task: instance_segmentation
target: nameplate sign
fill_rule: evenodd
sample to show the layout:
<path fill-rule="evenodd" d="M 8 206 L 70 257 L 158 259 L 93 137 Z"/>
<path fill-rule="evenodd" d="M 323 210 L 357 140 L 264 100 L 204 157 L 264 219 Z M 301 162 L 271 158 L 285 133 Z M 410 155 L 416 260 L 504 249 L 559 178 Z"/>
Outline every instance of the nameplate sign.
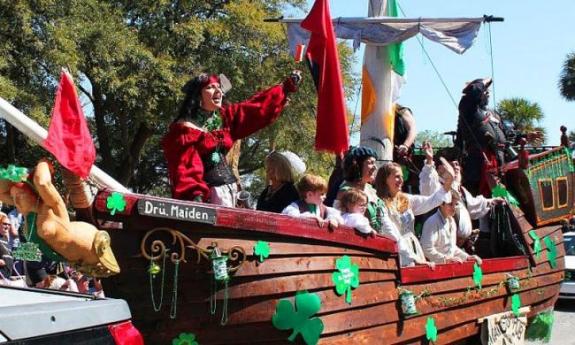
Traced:
<path fill-rule="evenodd" d="M 216 210 L 211 208 L 206 208 L 199 206 L 185 205 L 166 201 L 139 199 L 137 205 L 138 213 L 143 215 L 178 220 L 211 224 L 215 224 L 216 220 Z"/>

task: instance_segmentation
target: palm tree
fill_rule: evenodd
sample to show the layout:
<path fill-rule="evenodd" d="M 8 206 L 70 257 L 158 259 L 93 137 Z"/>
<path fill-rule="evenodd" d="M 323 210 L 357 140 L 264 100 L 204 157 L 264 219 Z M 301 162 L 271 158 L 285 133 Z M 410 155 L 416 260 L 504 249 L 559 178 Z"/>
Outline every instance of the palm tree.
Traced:
<path fill-rule="evenodd" d="M 538 132 L 542 132 L 542 138 L 530 141 L 529 144 L 536 146 L 542 145 L 545 141 L 546 137 L 545 129 L 536 123 L 544 118 L 544 114 L 541 108 L 537 102 L 531 102 L 523 98 L 509 98 L 500 101 L 497 106 L 497 112 L 501 115 L 504 120 L 509 120 L 515 125 L 515 129 L 523 133 Z"/>
<path fill-rule="evenodd" d="M 569 101 L 575 100 L 575 52 L 571 52 L 573 53 L 568 54 L 563 66 L 560 76 L 559 83 L 560 92 L 563 97 Z"/>

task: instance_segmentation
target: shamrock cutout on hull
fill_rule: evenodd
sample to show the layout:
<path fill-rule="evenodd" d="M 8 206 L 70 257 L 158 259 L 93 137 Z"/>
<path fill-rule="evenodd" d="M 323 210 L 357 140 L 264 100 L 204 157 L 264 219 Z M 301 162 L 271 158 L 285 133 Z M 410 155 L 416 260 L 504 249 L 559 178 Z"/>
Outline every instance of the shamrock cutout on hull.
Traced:
<path fill-rule="evenodd" d="M 557 259 L 556 261 L 557 255 L 557 250 L 555 244 L 552 239 L 548 236 L 544 238 L 544 242 L 548 250 L 547 256 L 549 261 L 552 268 L 556 268 L 557 266 Z"/>
<path fill-rule="evenodd" d="M 534 230 L 530 230 L 528 233 L 529 235 L 533 240 L 533 250 L 535 254 L 536 259 L 539 259 L 541 254 L 541 248 L 542 250 L 540 238 Z"/>
<path fill-rule="evenodd" d="M 116 211 L 120 211 L 120 212 L 124 211 L 126 206 L 126 202 L 123 195 L 117 192 L 112 192 L 110 196 L 107 197 L 106 202 L 106 206 L 108 210 L 109 208 L 111 216 L 115 215 Z"/>
<path fill-rule="evenodd" d="M 352 263 L 350 256 L 345 255 L 340 258 L 336 260 L 336 267 L 338 271 L 332 273 L 332 281 L 336 284 L 335 288 L 338 295 L 346 294 L 346 302 L 351 304 L 352 300 L 352 288 L 354 289 L 359 286 L 359 270 L 358 265 Z"/>
<path fill-rule="evenodd" d="M 296 293 L 295 300 L 295 308 L 289 300 L 280 300 L 276 307 L 276 311 L 272 318 L 272 323 L 275 328 L 282 330 L 293 329 L 292 333 L 287 340 L 294 341 L 297 335 L 300 334 L 307 345 L 317 344 L 320 336 L 324 328 L 323 322 L 318 317 L 312 318 L 321 308 L 321 301 L 317 294 L 311 294 L 306 291 Z"/>
<path fill-rule="evenodd" d="M 178 337 L 172 340 L 172 345 L 198 345 L 200 344 L 196 341 L 196 337 L 195 334 L 191 333 L 180 333 Z"/>
<path fill-rule="evenodd" d="M 476 262 L 473 267 L 473 280 L 476 287 L 480 289 L 482 288 L 482 283 L 483 273 L 481 267 Z"/>
<path fill-rule="evenodd" d="M 255 246 L 254 247 L 254 255 L 258 256 L 259 262 L 263 262 L 265 259 L 269 257 L 270 253 L 270 247 L 268 242 L 262 241 L 257 241 Z"/>

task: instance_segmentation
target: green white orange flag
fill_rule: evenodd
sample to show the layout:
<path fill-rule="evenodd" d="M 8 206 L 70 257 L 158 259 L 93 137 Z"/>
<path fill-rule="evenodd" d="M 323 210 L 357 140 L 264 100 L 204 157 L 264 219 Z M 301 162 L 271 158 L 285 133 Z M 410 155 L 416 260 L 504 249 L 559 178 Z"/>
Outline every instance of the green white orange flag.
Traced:
<path fill-rule="evenodd" d="M 365 49 L 362 76 L 362 123 L 360 139 L 361 145 L 373 148 L 383 160 L 392 160 L 393 150 L 394 122 L 395 102 L 399 97 L 400 88 L 404 83 L 405 65 L 403 59 L 403 43 L 394 43 L 384 46 L 367 45 Z M 369 11 L 368 16 L 373 17 L 385 16 L 396 17 L 398 13 L 397 0 L 373 0 Z"/>

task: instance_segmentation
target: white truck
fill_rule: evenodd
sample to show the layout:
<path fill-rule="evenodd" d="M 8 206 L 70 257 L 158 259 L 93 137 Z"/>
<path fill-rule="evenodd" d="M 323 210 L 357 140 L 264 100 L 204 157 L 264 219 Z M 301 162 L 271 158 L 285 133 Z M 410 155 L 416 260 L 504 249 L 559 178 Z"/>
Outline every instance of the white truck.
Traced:
<path fill-rule="evenodd" d="M 131 323 L 131 315 L 128 305 L 124 300 L 116 299 L 98 299 L 91 295 L 51 290 L 30 288 L 22 288 L 7 286 L 0 286 L 0 344 L 37 345 L 46 345 L 50 344 L 67 345 L 77 344 L 90 345 L 135 345 L 144 344 L 141 334 Z"/>

